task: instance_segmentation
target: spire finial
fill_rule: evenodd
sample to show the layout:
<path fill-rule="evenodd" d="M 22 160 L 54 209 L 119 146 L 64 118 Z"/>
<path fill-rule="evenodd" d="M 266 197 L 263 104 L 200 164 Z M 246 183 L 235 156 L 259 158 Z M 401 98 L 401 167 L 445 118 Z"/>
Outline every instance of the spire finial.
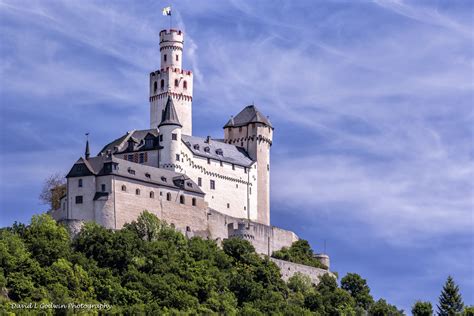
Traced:
<path fill-rule="evenodd" d="M 86 135 L 86 141 L 85 156 L 86 159 L 89 159 L 90 155 L 89 142 L 88 138 L 89 134 L 88 132 L 84 134 Z"/>

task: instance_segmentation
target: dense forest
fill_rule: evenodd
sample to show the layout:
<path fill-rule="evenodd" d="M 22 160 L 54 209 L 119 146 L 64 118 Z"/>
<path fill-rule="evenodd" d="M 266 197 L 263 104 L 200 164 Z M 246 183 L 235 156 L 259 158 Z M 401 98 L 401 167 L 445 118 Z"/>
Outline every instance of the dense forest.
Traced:
<path fill-rule="evenodd" d="M 278 267 L 267 258 L 256 254 L 252 245 L 247 241 L 235 238 L 223 241 L 221 248 L 214 241 L 197 238 L 188 239 L 150 213 L 144 212 L 138 219 L 118 231 L 113 231 L 92 223 L 86 223 L 77 237 L 71 240 L 66 229 L 47 215 L 33 216 L 30 225 L 16 224 L 0 230 L 0 314 L 14 313 L 27 315 L 36 314 L 44 315 L 77 313 L 175 315 L 220 314 L 239 315 L 404 315 L 402 311 L 382 299 L 375 301 L 365 280 L 357 274 L 348 274 L 340 280 L 340 286 L 334 277 L 325 275 L 317 286 L 313 286 L 308 278 L 302 275 L 296 275 L 286 282 L 281 279 Z M 307 242 L 301 241 L 275 255 L 290 260 L 317 265 L 310 257 L 312 251 Z M 415 315 L 432 315 L 431 303 L 418 302 L 414 305 L 420 312 Z M 452 308 L 452 294 L 446 298 L 446 308 Z M 463 309 L 462 300 L 455 306 L 457 313 Z M 465 315 L 472 315 L 466 308 Z"/>

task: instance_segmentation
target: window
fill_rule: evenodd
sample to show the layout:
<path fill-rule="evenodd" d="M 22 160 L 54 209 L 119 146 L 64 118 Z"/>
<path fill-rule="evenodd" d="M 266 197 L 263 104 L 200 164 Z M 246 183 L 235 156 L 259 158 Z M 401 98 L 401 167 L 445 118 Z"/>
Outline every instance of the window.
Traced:
<path fill-rule="evenodd" d="M 220 162 L 220 166 L 222 167 L 223 166 L 223 162 L 221 160 Z"/>
<path fill-rule="evenodd" d="M 151 178 L 151 176 L 148 172 L 146 174 L 145 172 L 145 176 L 148 178 Z"/>
<path fill-rule="evenodd" d="M 131 175 L 135 175 L 135 170 L 134 170 L 130 168 L 128 168 L 128 173 L 133 174 Z"/>
<path fill-rule="evenodd" d="M 160 86 L 161 90 L 164 90 L 164 79 L 162 79 L 160 83 Z"/>
<path fill-rule="evenodd" d="M 83 187 L 83 181 L 84 180 L 80 179 L 78 181 L 78 187 Z"/>
<path fill-rule="evenodd" d="M 198 177 L 198 186 L 201 187 L 202 185 L 202 178 L 200 177 Z"/>
<path fill-rule="evenodd" d="M 161 190 L 159 194 L 161 197 L 163 194 L 163 192 Z"/>
<path fill-rule="evenodd" d="M 176 133 L 172 133 L 172 140 L 177 140 L 177 134 Z"/>
<path fill-rule="evenodd" d="M 144 163 L 145 161 L 145 157 L 144 153 L 140 153 L 139 156 L 139 163 Z"/>
<path fill-rule="evenodd" d="M 104 192 L 106 191 L 106 185 L 105 184 L 101 184 L 101 191 Z"/>
<path fill-rule="evenodd" d="M 78 172 L 82 172 L 83 170 L 83 165 L 77 165 L 76 168 L 77 173 Z"/>
<path fill-rule="evenodd" d="M 175 85 L 175 87 L 178 87 L 179 86 L 179 82 L 178 79 L 175 79 L 175 83 L 174 81 Z"/>
<path fill-rule="evenodd" d="M 179 61 L 179 55 L 177 53 L 176 57 L 176 61 Z"/>
<path fill-rule="evenodd" d="M 236 188 L 238 188 L 238 184 L 236 184 Z"/>
<path fill-rule="evenodd" d="M 167 193 L 166 197 L 167 201 L 171 201 L 171 193 Z"/>
<path fill-rule="evenodd" d="M 207 158 L 207 163 L 210 164 L 211 162 L 210 158 Z"/>
<path fill-rule="evenodd" d="M 165 62 L 167 61 L 167 53 L 166 55 L 165 53 L 163 57 Z"/>
<path fill-rule="evenodd" d="M 267 171 L 269 171 L 269 164 L 267 164 Z"/>
<path fill-rule="evenodd" d="M 242 127 L 239 127 L 239 132 L 242 132 Z"/>
<path fill-rule="evenodd" d="M 149 196 L 150 198 L 154 198 L 154 192 L 152 191 L 150 191 Z"/>
<path fill-rule="evenodd" d="M 140 189 L 136 189 L 136 195 L 140 195 Z"/>
<path fill-rule="evenodd" d="M 196 144 L 192 147 L 196 150 L 199 151 L 200 148 L 198 144 Z"/>
<path fill-rule="evenodd" d="M 133 154 L 132 154 L 128 155 L 128 156 L 127 160 L 130 161 L 134 162 L 133 161 Z"/>
<path fill-rule="evenodd" d="M 179 161 L 180 159 L 180 155 L 178 154 L 176 154 L 176 161 Z"/>
<path fill-rule="evenodd" d="M 244 167 L 244 173 L 247 173 L 247 169 L 248 168 Z"/>
<path fill-rule="evenodd" d="M 186 89 L 187 89 L 187 81 L 184 81 L 183 84 L 183 88 Z"/>
<path fill-rule="evenodd" d="M 75 203 L 78 204 L 83 204 L 83 196 L 76 196 L 75 199 Z"/>
<path fill-rule="evenodd" d="M 230 203 L 227 203 L 227 208 L 230 208 Z"/>
<path fill-rule="evenodd" d="M 232 164 L 232 170 L 235 170 L 235 166 L 236 165 Z"/>
<path fill-rule="evenodd" d="M 185 204 L 185 199 L 184 195 L 181 195 L 180 198 L 180 204 Z"/>
<path fill-rule="evenodd" d="M 204 150 L 207 154 L 208 153 L 210 152 L 210 148 L 209 147 L 205 147 Z"/>
<path fill-rule="evenodd" d="M 166 182 L 167 182 L 167 178 L 163 176 L 161 177 L 161 181 Z"/>
<path fill-rule="evenodd" d="M 122 185 L 121 188 L 122 191 L 126 192 L 126 190 L 127 190 L 125 185 Z"/>
<path fill-rule="evenodd" d="M 159 137 L 159 141 L 162 142 L 163 141 L 163 137 L 162 133 Z"/>
<path fill-rule="evenodd" d="M 158 86 L 156 81 L 155 80 L 154 84 L 153 88 L 154 86 L 153 90 L 156 94 Z"/>
<path fill-rule="evenodd" d="M 150 139 L 146 139 L 145 143 L 146 147 L 153 147 L 153 139 L 149 138 Z"/>
<path fill-rule="evenodd" d="M 196 206 L 196 198 L 192 198 L 192 206 Z"/>
<path fill-rule="evenodd" d="M 191 188 L 193 187 L 192 182 L 187 182 L 186 185 Z"/>
<path fill-rule="evenodd" d="M 214 190 L 215 188 L 215 181 L 214 180 L 210 180 L 210 189 Z"/>

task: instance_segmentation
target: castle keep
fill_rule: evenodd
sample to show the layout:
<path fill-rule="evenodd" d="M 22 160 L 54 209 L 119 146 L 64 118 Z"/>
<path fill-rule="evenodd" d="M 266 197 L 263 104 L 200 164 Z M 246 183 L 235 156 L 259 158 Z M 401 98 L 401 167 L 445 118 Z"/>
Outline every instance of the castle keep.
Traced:
<path fill-rule="evenodd" d="M 65 223 L 72 229 L 79 229 L 84 221 L 93 221 L 112 229 L 120 229 L 125 223 L 133 221 L 146 209 L 188 236 L 199 236 L 219 241 L 231 237 L 243 238 L 252 242 L 258 252 L 269 255 L 274 251 L 290 245 L 299 238 L 293 232 L 278 228 L 270 225 L 270 153 L 274 129 L 271 122 L 253 105 L 247 106 L 224 125 L 223 138 L 199 137 L 192 134 L 193 73 L 182 68 L 184 37 L 183 31 L 171 29 L 160 31 L 160 69 L 151 72 L 149 77 L 150 129 L 130 131 L 104 146 L 97 156 L 91 157 L 88 142 L 84 156 L 78 159 L 67 175 L 67 193 L 62 199 L 60 208 L 50 212 L 55 219 Z"/>

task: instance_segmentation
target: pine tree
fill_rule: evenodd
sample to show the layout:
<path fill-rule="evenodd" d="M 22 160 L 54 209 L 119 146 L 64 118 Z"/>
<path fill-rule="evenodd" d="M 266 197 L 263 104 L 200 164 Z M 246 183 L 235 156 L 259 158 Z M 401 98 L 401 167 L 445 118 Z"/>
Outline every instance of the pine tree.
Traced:
<path fill-rule="evenodd" d="M 458 314 L 462 312 L 464 303 L 463 305 L 461 294 L 459 292 L 459 288 L 454 282 L 453 278 L 449 275 L 439 298 L 438 313 L 439 316 L 453 316 Z"/>

